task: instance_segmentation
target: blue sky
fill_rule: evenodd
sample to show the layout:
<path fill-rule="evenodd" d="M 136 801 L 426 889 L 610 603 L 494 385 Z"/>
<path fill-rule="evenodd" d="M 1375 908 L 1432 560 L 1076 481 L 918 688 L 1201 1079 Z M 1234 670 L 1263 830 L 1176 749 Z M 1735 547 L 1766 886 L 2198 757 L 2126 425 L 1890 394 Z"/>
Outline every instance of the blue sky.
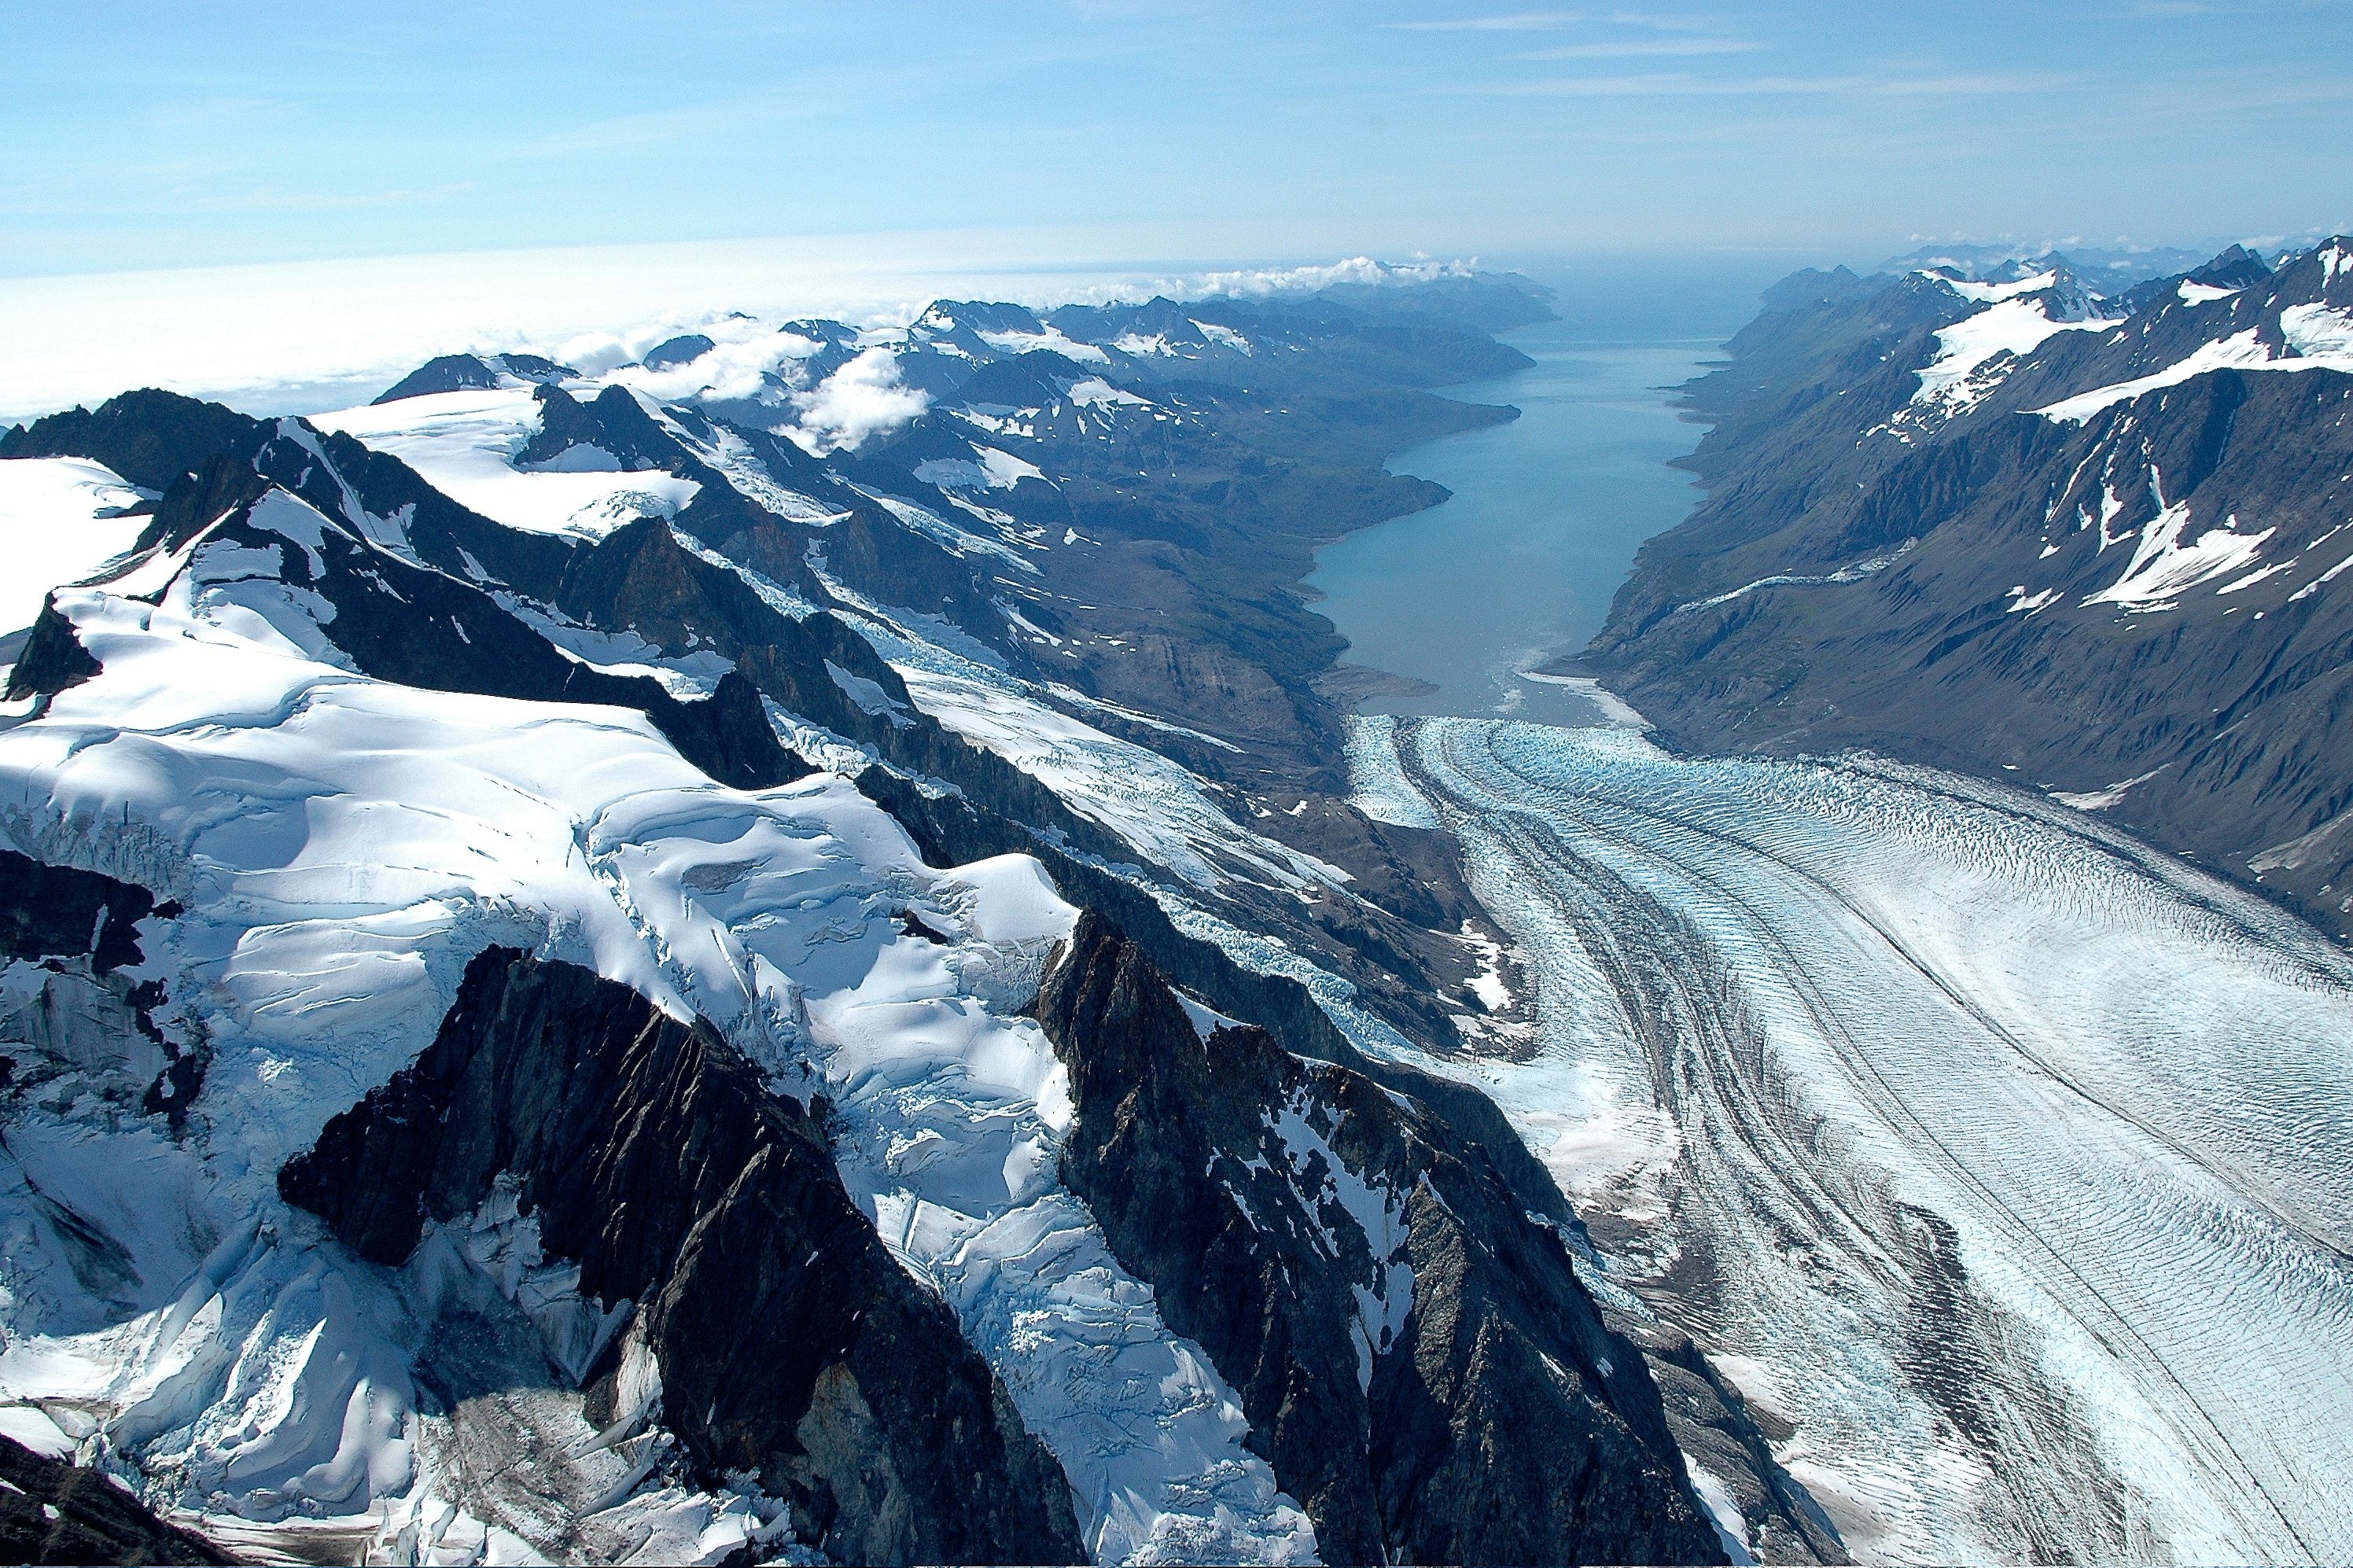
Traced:
<path fill-rule="evenodd" d="M 2353 225 L 2353 5 L 2339 0 L 2049 4 L 1836 1 L 1626 11 L 1390 0 L 1345 5 L 1126 0 L 1032 4 L 618 4 L 608 1 L 5 5 L 0 27 L 0 275 L 34 275 L 435 251 L 919 229 L 1025 235 L 1040 260 L 1270 258 L 1411 253 L 1497 256 L 1695 247 L 1770 248 L 1868 262 L 1920 237 L 2185 240 Z"/>

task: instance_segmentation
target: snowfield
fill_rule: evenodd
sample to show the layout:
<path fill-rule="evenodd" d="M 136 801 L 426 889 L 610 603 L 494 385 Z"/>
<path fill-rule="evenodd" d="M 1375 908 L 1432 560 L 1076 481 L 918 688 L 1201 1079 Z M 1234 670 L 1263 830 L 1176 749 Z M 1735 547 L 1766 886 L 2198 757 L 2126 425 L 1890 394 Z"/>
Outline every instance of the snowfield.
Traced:
<path fill-rule="evenodd" d="M 315 416 L 311 422 L 324 430 L 340 432 L 405 461 L 449 499 L 499 522 L 529 531 L 575 534 L 594 540 L 643 516 L 673 516 L 694 499 L 700 485 L 661 470 L 624 471 L 616 458 L 594 447 L 571 447 L 554 466 L 533 470 L 515 466 L 515 458 L 542 427 L 535 387 L 433 394 Z"/>
<path fill-rule="evenodd" d="M 1070 1113 L 1063 1072 L 1036 1024 L 1016 1015 L 1073 915 L 1027 857 L 940 871 L 924 866 L 895 822 L 834 773 L 754 794 L 712 784 L 633 711 L 411 690 L 337 667 L 307 594 L 273 579 L 267 552 L 204 539 L 116 585 L 164 590 L 157 605 L 94 587 L 58 597 L 103 675 L 0 720 L 0 837 L 18 851 L 144 883 L 185 910 L 144 922 L 145 977 L 164 983 L 166 1030 L 210 1045 L 212 1065 L 183 1142 L 115 1113 L 128 1075 L 91 1064 L 55 1080 L 10 1128 L 0 1183 L 0 1417 L 137 1480 L 156 1504 L 217 1516 L 248 1547 L 288 1552 L 325 1533 L 417 1561 L 514 1560 L 554 1547 L 533 1531 L 573 1509 L 605 1552 L 648 1561 L 712 1560 L 755 1536 L 773 1542 L 775 1506 L 752 1494 L 683 1492 L 664 1477 L 659 1430 L 625 1434 L 617 1456 L 580 1422 L 578 1394 L 550 1389 L 490 1416 L 426 1413 L 410 1373 L 436 1302 L 489 1289 L 525 1309 L 560 1365 L 579 1361 L 621 1325 L 579 1300 L 512 1211 L 424 1247 L 398 1277 L 358 1261 L 275 1193 L 279 1165 L 430 1042 L 469 958 L 495 943 L 586 965 L 632 986 L 676 1016 L 706 1016 L 786 1094 L 824 1090 L 838 1105 L 847 1180 L 911 1270 L 938 1286 L 1071 1479 L 1083 1528 L 1105 1561 L 1313 1560 L 1313 1531 L 1251 1453 L 1238 1405 L 1197 1348 L 1173 1335 L 1055 1173 L 1054 1147 Z M 515 1445 L 520 1432 L 572 1458 L 535 1479 L 484 1484 L 482 1443 Z M 277 496 L 255 510 L 295 548 L 324 518 Z"/>
<path fill-rule="evenodd" d="M 0 588 L 0 634 L 26 628 L 37 617 L 44 595 L 52 585 L 89 577 L 134 543 L 148 517 L 122 515 L 126 510 L 151 499 L 101 464 L 78 458 L 0 459 L 0 551 L 9 566 Z"/>
<path fill-rule="evenodd" d="M 2072 814 L 2014 792 L 1887 763 L 1675 760 L 1632 732 L 1454 720 L 1360 722 L 1356 747 L 1374 809 L 1402 819 L 1435 815 L 1461 837 L 1478 890 L 1535 967 L 1542 1046 L 1530 1059 L 1474 1068 L 1586 1213 L 1618 1279 L 1700 1340 L 1753 1401 L 1795 1425 L 1778 1452 L 1865 1560 L 2316 1561 L 2353 1552 L 2353 963 L 2290 918 Z"/>

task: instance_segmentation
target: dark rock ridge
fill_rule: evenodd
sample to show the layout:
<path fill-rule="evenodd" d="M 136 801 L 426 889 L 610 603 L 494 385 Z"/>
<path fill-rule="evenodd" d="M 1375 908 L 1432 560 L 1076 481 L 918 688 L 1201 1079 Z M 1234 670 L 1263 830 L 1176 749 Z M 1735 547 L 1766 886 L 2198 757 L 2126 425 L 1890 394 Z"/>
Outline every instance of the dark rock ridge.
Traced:
<path fill-rule="evenodd" d="M 55 608 L 54 594 L 45 596 L 43 606 L 12 667 L 5 700 L 13 702 L 30 697 L 51 697 L 101 674 L 101 667 L 79 642 L 69 621 Z"/>
<path fill-rule="evenodd" d="M 2270 268 L 2241 250 L 2137 292 L 2137 312 L 2109 326 L 2055 333 L 2030 354 L 1988 362 L 1981 396 L 1948 414 L 1911 402 L 1943 328 L 1972 308 L 1941 280 L 1916 274 L 1867 290 L 1792 290 L 1732 341 L 1732 363 L 1688 389 L 1693 409 L 1716 423 L 1691 461 L 1710 489 L 1690 520 L 1646 546 L 1584 662 L 1653 721 L 1671 742 L 1696 749 L 1819 752 L 1858 746 L 2089 799 L 2119 825 L 2272 892 L 2341 937 L 2353 928 L 2353 596 L 2334 579 L 2353 543 L 2338 533 L 2353 506 L 2353 374 L 2217 368 L 2137 392 L 2129 386 L 2228 338 L 2285 360 L 2292 322 L 2353 308 L 2353 242 L 2335 241 Z M 2073 418 L 2036 412 L 2103 386 L 2126 390 Z"/>
<path fill-rule="evenodd" d="M 0 459 L 47 457 L 79 457 L 101 463 L 133 485 L 158 492 L 197 469 L 216 452 L 247 439 L 259 422 L 226 407 L 153 389 L 127 392 L 90 411 L 79 407 L 0 433 Z"/>
<path fill-rule="evenodd" d="M 486 389 L 519 383 L 552 384 L 576 374 L 572 369 L 539 356 L 517 353 L 482 357 L 471 354 L 444 355 L 430 361 L 372 401 L 378 405 L 411 397 L 463 390 Z"/>
<path fill-rule="evenodd" d="M 797 1102 L 773 1095 L 706 1023 L 672 1020 L 628 988 L 579 968 L 493 949 L 474 960 L 434 1043 L 415 1064 L 329 1123 L 313 1150 L 289 1163 L 279 1182 L 287 1200 L 318 1214 L 362 1257 L 396 1266 L 416 1248 L 425 1219 L 453 1220 L 476 1209 L 502 1173 L 514 1177 L 548 1253 L 580 1263 L 582 1292 L 609 1306 L 633 1301 L 659 1368 L 663 1418 L 708 1477 L 750 1471 L 768 1493 L 788 1499 L 799 1536 L 844 1562 L 1082 1562 L 1068 1485 L 1053 1458 L 1025 1430 L 994 1374 L 962 1338 L 951 1310 L 901 1269 L 843 1189 L 819 1127 Z M 592 1381 L 615 1375 L 613 1352 Z"/>
<path fill-rule="evenodd" d="M 23 1564 L 225 1564 L 237 1561 L 195 1533 L 164 1521 L 105 1473 L 39 1456 L 12 1439 L 0 1436 L 0 1560 Z"/>
<path fill-rule="evenodd" d="M 690 363 L 711 351 L 714 344 L 711 338 L 698 333 L 677 335 L 646 352 L 641 362 L 649 370 L 663 370 Z"/>
<path fill-rule="evenodd" d="M 138 922 L 155 913 L 168 919 L 180 912 L 174 904 L 158 904 L 150 889 L 90 871 L 47 864 L 0 847 L 0 957 L 29 960 L 89 955 L 98 974 L 145 963 L 137 931 Z"/>
<path fill-rule="evenodd" d="M 1345 1067 L 1294 1056 L 1262 1028 L 1219 1027 L 1205 1042 L 1146 954 L 1091 912 L 1049 972 L 1036 1011 L 1071 1074 L 1077 1117 L 1061 1155 L 1064 1177 L 1089 1204 L 1122 1263 L 1153 1284 L 1170 1326 L 1199 1342 L 1240 1396 L 1259 1450 L 1314 1520 L 1320 1551 L 1330 1563 L 1696 1563 L 1723 1561 L 1722 1548 L 1690 1488 L 1641 1352 L 1603 1325 L 1556 1228 L 1526 1214 L 1509 1183 L 1430 1111 Z"/>
<path fill-rule="evenodd" d="M 1244 968 L 1213 942 L 1182 932 L 1148 890 L 1085 860 L 964 793 L 934 795 L 881 767 L 868 767 L 853 780 L 859 789 L 899 821 L 926 864 L 944 868 L 1005 853 L 1030 853 L 1044 864 L 1065 898 L 1101 915 L 1132 939 L 1167 979 L 1223 1014 L 1266 1028 L 1315 1058 L 1339 1064 L 1440 1111 L 1457 1141 L 1478 1145 L 1481 1157 L 1508 1183 L 1522 1207 L 1575 1232 L 1579 1224 L 1556 1185 L 1492 1100 L 1474 1088 L 1400 1064 L 1367 1058 L 1340 1031 L 1301 981 Z"/>

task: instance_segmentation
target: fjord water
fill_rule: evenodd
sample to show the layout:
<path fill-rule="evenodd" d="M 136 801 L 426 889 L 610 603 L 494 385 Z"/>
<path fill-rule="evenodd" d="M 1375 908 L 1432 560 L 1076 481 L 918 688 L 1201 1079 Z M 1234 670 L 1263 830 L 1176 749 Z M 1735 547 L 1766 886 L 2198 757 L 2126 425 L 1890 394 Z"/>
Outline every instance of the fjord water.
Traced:
<path fill-rule="evenodd" d="M 1388 468 L 1444 484 L 1454 494 L 1436 507 L 1354 533 L 1321 550 L 1308 584 L 1324 596 L 1317 607 L 1351 643 L 1345 661 L 1406 679 L 1360 703 L 1364 711 L 1467 717 L 1505 715 L 1567 724 L 1599 718 L 1593 703 L 1572 689 L 1524 677 L 1552 657 L 1578 650 L 1599 628 L 1641 541 L 1675 525 L 1698 496 L 1688 474 L 1668 464 L 1691 451 L 1701 431 L 1679 414 L 1672 388 L 1704 371 L 1754 308 L 1757 287 L 1773 268 L 1743 259 L 1694 274 L 1683 268 L 1620 265 L 1530 273 L 1556 289 L 1556 319 L 1501 335 L 1536 363 L 1505 378 L 1445 389 L 1451 398 L 1519 408 L 1519 419 L 1426 443 L 1396 455 Z"/>

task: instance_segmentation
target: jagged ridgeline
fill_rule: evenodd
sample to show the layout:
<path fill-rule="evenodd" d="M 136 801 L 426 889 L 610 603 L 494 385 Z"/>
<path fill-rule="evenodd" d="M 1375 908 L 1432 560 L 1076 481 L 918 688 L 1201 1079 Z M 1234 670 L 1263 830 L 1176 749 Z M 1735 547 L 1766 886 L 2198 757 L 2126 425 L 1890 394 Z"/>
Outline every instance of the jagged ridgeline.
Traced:
<path fill-rule="evenodd" d="M 2119 287 L 2063 255 L 1978 269 L 1937 264 L 1891 275 L 1801 272 L 1767 293 L 1763 313 L 1730 342 L 1731 363 L 1686 389 L 1711 428 L 1691 461 L 1709 492 L 1686 523 L 1648 543 L 1586 661 L 1675 742 L 1694 749 L 1817 752 L 1857 746 L 2036 787 L 2270 893 L 2340 938 L 2353 936 L 2353 732 L 2343 721 L 2353 675 L 2353 604 L 2340 583 L 2353 540 L 2353 241 L 2339 238 L 2266 258 L 2237 247 L 2189 269 Z"/>
<path fill-rule="evenodd" d="M 1525 363 L 1490 334 L 1546 310 L 1524 279 L 1388 274 L 1313 295 L 1058 310 L 943 302 L 903 329 L 719 321 L 598 374 L 518 353 L 436 358 L 364 408 L 271 419 L 147 390 L 0 436 L 0 479 L 47 579 L 12 601 L 0 738 L 0 1433 L 8 1494 L 55 1500 L 52 1533 L 7 1536 L 17 1554 L 181 1560 L 208 1550 L 311 1561 L 1672 1562 L 1836 1559 L 1841 1546 L 1720 1377 L 1607 1279 L 1554 1181 L 1478 1089 L 1391 1059 L 1408 1043 L 1441 1062 L 1527 1048 L 1532 1032 L 1449 840 L 1348 806 L 1341 718 L 1314 690 L 1340 645 L 1293 589 L 1317 543 L 1443 493 L 1380 466 L 1403 443 L 1510 416 L 1429 391 Z"/>

